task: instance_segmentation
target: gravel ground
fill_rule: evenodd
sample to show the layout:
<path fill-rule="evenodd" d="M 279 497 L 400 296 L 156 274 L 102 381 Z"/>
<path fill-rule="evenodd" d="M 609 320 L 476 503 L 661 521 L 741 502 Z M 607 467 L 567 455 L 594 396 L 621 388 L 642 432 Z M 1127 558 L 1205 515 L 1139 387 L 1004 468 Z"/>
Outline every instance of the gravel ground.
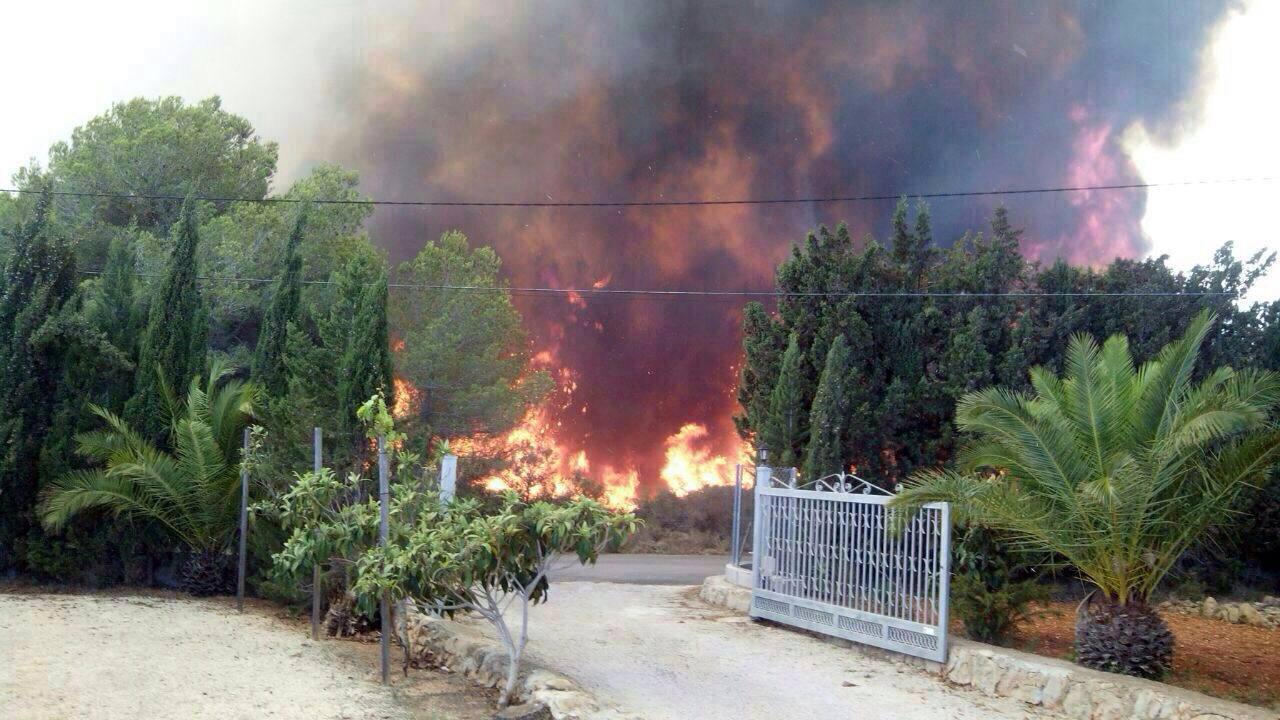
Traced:
<path fill-rule="evenodd" d="M 429 671 L 415 671 L 409 678 L 393 691 L 376 684 L 376 650 L 348 642 L 310 642 L 305 629 L 272 617 L 272 606 L 252 606 L 237 614 L 230 599 L 204 601 L 146 596 L 0 594 L 0 718 L 7 720 L 228 719 L 391 719 L 488 717 L 491 711 L 476 710 L 474 699 L 452 696 L 434 685 L 465 682 L 460 679 L 430 677 Z M 401 702 L 396 697 L 406 693 L 414 702 Z M 438 700 L 444 710 L 427 707 Z"/>
<path fill-rule="evenodd" d="M 951 718 L 976 720 L 1051 717 L 1014 700 L 989 698 L 949 686 L 918 668 L 862 654 L 804 634 L 753 622 L 743 616 L 709 607 L 696 598 L 696 588 L 598 583 L 556 583 L 551 589 L 549 602 L 531 611 L 529 654 L 534 663 L 561 672 L 589 688 L 602 701 L 636 713 L 650 720 L 708 720 L 853 718 L 915 720 Z M 488 627 L 469 620 L 474 630 Z"/>

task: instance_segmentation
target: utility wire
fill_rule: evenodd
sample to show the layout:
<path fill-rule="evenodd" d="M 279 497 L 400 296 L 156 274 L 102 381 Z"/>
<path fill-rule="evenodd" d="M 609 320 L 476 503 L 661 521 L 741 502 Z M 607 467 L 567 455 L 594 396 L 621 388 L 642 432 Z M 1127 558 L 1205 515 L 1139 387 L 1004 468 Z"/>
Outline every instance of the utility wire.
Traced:
<path fill-rule="evenodd" d="M 584 297 L 608 297 L 612 296 L 717 298 L 728 297 L 813 297 L 824 298 L 857 297 L 890 298 L 896 297 L 917 298 L 947 297 L 954 298 L 990 298 L 1071 297 L 1178 297 L 1237 296 L 1236 291 L 1203 291 L 1189 292 L 1167 291 L 1113 292 L 1038 292 L 1022 291 L 1000 292 L 860 291 L 794 292 L 770 290 L 672 290 L 648 289 L 523 287 L 404 283 L 388 282 L 388 289 L 410 289 L 508 293 L 520 295 L 576 295 Z M 229 283 L 266 284 L 276 282 L 275 278 L 256 278 L 221 276 L 197 276 L 197 280 Z M 335 284 L 330 280 L 302 280 L 302 284 L 317 285 Z M 102 270 L 78 270 L 83 275 L 102 275 Z M 141 277 L 158 277 L 159 273 L 132 273 Z"/>
<path fill-rule="evenodd" d="M 655 207 L 683 207 L 857 202 L 897 200 L 902 197 L 932 199 L 1127 190 L 1193 186 L 1272 182 L 1280 180 L 1280 176 L 1267 176 L 1166 182 L 1112 184 L 1081 186 L 1057 186 L 966 191 L 797 197 L 792 198 L 697 199 L 675 200 L 560 201 L 401 200 L 313 199 L 278 197 L 235 197 L 191 196 L 195 200 L 219 203 L 252 203 L 275 204 L 308 203 L 320 205 L 352 205 L 430 207 L 528 208 Z M 139 194 L 114 191 L 48 190 L 51 195 L 58 196 L 115 199 L 185 201 L 187 196 L 164 194 Z M 30 188 L 0 188 L 0 193 L 39 194 L 46 191 Z"/>

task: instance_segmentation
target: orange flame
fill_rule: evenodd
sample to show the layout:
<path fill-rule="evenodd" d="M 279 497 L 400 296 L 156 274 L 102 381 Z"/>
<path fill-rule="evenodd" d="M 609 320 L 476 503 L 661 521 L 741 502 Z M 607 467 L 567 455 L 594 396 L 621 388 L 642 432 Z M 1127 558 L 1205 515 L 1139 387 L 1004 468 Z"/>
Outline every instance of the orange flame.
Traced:
<path fill-rule="evenodd" d="M 708 446 L 711 440 L 706 426 L 698 423 L 687 423 L 665 441 L 666 453 L 666 462 L 659 475 L 675 495 L 681 497 L 704 487 L 730 484 L 733 480 L 732 458 L 716 453 Z"/>
<path fill-rule="evenodd" d="M 421 391 L 403 378 L 393 378 L 392 416 L 399 420 L 408 417 L 417 411 L 421 402 Z"/>

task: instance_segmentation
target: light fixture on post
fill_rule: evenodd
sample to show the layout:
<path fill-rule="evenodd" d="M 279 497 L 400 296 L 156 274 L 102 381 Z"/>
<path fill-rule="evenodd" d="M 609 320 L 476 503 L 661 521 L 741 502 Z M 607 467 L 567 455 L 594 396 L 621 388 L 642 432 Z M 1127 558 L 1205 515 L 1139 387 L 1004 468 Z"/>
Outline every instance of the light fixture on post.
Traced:
<path fill-rule="evenodd" d="M 757 446 L 757 466 L 767 466 L 768 462 L 768 449 L 765 443 L 762 440 Z"/>

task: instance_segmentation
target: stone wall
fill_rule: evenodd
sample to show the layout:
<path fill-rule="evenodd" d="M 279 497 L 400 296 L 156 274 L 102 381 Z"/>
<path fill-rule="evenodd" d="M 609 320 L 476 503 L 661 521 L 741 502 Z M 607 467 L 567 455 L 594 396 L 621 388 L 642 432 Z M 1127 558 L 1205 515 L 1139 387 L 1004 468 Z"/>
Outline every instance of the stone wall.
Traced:
<path fill-rule="evenodd" d="M 1277 720 L 1280 716 L 1263 709 L 1219 699 L 1166 684 L 1087 669 L 1062 660 L 1048 658 L 962 639 L 951 639 L 948 663 L 913 662 L 925 671 L 937 673 L 946 681 L 992 696 L 1011 697 L 1074 720 Z M 750 606 L 750 591 L 727 582 L 723 577 L 715 576 L 705 580 L 699 596 L 708 603 L 742 612 Z M 866 648 L 860 652 L 888 653 L 882 650 Z"/>

